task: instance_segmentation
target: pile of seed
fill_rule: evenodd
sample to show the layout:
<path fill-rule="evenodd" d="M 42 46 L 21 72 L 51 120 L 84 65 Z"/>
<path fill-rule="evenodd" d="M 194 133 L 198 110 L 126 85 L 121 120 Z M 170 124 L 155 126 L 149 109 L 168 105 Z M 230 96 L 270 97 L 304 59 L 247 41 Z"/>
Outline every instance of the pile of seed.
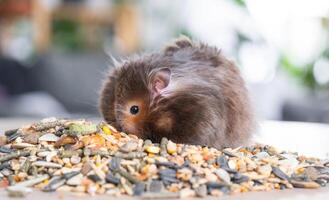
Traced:
<path fill-rule="evenodd" d="M 203 197 L 208 195 L 217 196 L 252 191 L 267 191 L 275 189 L 300 188 L 318 188 L 326 185 L 329 180 L 329 161 L 301 156 L 293 152 L 280 151 L 273 147 L 259 144 L 248 147 L 242 147 L 234 149 L 228 148 L 221 151 L 212 148 L 193 145 L 177 144 L 163 137 L 159 145 L 148 140 L 143 141 L 135 136 L 119 132 L 114 128 L 104 122 L 97 124 L 83 120 L 69 120 L 49 118 L 34 124 L 17 129 L 5 131 L 4 135 L 0 135 L 0 187 L 5 188 L 10 196 L 22 196 L 33 188 L 37 188 L 45 192 L 66 191 L 94 194 L 123 195 L 121 194 L 140 196 L 147 198 Z"/>

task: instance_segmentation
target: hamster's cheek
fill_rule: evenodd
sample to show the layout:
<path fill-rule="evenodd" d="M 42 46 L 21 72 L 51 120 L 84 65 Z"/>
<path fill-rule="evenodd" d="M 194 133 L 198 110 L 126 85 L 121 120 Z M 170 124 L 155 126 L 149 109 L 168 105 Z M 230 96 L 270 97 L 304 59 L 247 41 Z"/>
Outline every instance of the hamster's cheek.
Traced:
<path fill-rule="evenodd" d="M 166 112 L 162 114 L 159 118 L 155 120 L 154 124 L 157 129 L 161 131 L 167 132 L 171 132 L 173 125 L 174 122 L 172 114 L 170 112 Z"/>
<path fill-rule="evenodd" d="M 130 118 L 126 118 L 123 120 L 122 129 L 123 127 L 123 132 L 130 133 L 128 134 L 133 134 L 139 137 L 141 136 L 141 130 L 136 121 L 136 119 Z"/>
<path fill-rule="evenodd" d="M 138 135 L 138 129 L 133 125 L 129 124 L 125 124 L 123 127 L 123 131 L 127 133 L 132 134 Z"/>

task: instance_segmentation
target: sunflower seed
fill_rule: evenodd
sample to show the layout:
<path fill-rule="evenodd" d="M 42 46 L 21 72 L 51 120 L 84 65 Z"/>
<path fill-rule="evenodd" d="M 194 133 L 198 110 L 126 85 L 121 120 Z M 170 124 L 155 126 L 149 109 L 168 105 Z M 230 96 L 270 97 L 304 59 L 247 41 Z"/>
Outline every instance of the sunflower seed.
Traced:
<path fill-rule="evenodd" d="M 111 183 L 117 185 L 120 183 L 120 179 L 114 176 L 110 173 L 108 175 L 107 173 L 105 180 L 107 181 L 105 182 Z"/>
<path fill-rule="evenodd" d="M 0 162 L 2 162 L 10 160 L 14 158 L 17 158 L 23 156 L 29 156 L 30 154 L 30 152 L 26 151 L 19 151 L 11 153 L 10 153 L 4 156 L 0 157 Z"/>
<path fill-rule="evenodd" d="M 288 175 L 286 175 L 283 171 L 276 167 L 272 166 L 272 170 L 273 174 L 277 176 L 279 178 L 284 180 L 288 180 L 290 179 Z"/>
<path fill-rule="evenodd" d="M 222 180 L 226 183 L 229 184 L 231 184 L 231 178 L 227 171 L 223 170 L 225 169 L 220 168 L 216 170 L 215 169 L 215 174 Z"/>
<path fill-rule="evenodd" d="M 4 147 L 0 147 L 0 153 L 12 153 L 14 150 Z"/>
<path fill-rule="evenodd" d="M 299 188 L 318 188 L 321 186 L 318 183 L 314 182 L 307 182 L 291 180 L 291 183 L 294 187 Z"/>

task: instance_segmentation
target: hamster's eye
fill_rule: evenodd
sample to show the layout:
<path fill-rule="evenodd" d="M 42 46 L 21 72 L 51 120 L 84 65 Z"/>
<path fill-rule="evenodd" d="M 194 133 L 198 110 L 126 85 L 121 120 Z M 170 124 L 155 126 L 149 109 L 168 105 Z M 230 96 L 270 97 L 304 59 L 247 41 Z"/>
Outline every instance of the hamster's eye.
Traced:
<path fill-rule="evenodd" d="M 134 105 L 130 107 L 130 113 L 134 115 L 138 114 L 139 110 L 139 107 L 135 105 Z"/>

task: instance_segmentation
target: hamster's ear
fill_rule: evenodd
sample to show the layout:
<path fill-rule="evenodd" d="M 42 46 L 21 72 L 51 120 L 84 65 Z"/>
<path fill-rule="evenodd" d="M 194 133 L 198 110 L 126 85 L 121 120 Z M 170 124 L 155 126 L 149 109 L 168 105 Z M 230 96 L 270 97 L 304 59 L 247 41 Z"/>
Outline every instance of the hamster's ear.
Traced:
<path fill-rule="evenodd" d="M 162 91 L 164 89 L 168 86 L 169 82 L 170 82 L 171 72 L 169 68 L 163 68 L 161 69 L 151 73 L 149 89 L 150 89 L 152 99 L 153 99 L 159 95 Z"/>

